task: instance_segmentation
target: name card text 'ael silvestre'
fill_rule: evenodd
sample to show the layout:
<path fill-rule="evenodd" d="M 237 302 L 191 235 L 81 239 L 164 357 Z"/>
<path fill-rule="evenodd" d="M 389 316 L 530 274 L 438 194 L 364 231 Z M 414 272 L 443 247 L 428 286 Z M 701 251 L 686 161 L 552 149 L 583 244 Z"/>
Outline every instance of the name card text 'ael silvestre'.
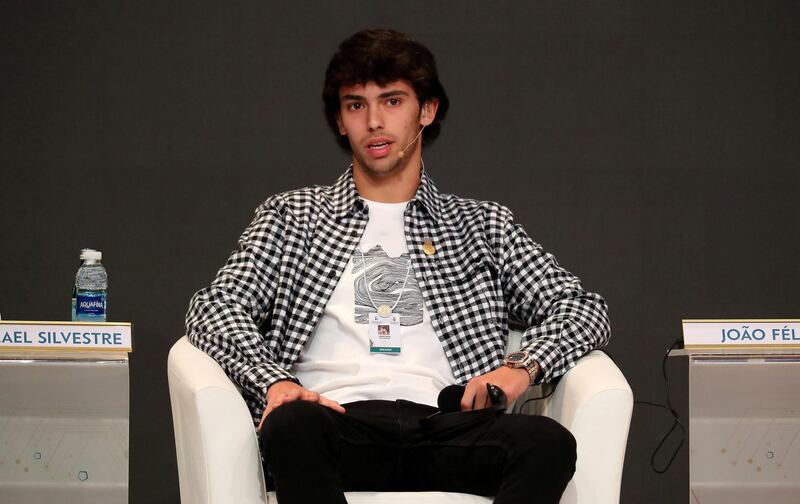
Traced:
<path fill-rule="evenodd" d="M 800 347 L 800 320 L 763 320 L 683 320 L 684 347 L 708 347 L 789 346 L 795 346 Z"/>
<path fill-rule="evenodd" d="M 31 350 L 65 349 L 86 350 L 131 351 L 131 323 L 87 323 L 63 322 L 0 321 L 0 350 L 20 349 Z"/>

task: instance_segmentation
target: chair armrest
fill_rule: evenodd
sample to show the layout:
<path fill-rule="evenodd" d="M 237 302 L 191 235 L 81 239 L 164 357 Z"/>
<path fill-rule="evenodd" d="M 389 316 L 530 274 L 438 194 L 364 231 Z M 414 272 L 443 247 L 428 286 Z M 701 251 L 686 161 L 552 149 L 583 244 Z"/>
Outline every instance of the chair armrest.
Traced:
<path fill-rule="evenodd" d="M 629 385 L 613 361 L 604 352 L 594 351 L 580 358 L 576 365 L 561 378 L 551 396 L 525 408 L 525 412 L 545 415 L 558 421 L 571 431 L 577 442 L 577 460 L 575 477 L 565 493 L 562 503 L 577 502 L 576 495 L 580 495 L 581 502 L 588 501 L 599 504 L 617 504 L 619 500 L 622 472 L 633 405 L 633 396 Z"/>
<path fill-rule="evenodd" d="M 232 502 L 247 504 L 265 504 L 267 499 L 257 438 L 250 413 L 239 391 L 215 361 L 203 351 L 193 346 L 185 336 L 173 345 L 168 357 L 168 378 L 175 436 L 181 499 L 182 503 L 203 504 L 228 504 Z"/>
<path fill-rule="evenodd" d="M 625 406 L 618 416 L 630 418 L 633 398 L 630 386 L 614 362 L 604 353 L 600 351 L 593 351 L 580 359 L 576 365 L 562 377 L 549 401 L 547 414 L 559 419 L 565 426 L 574 426 L 581 420 L 580 416 L 592 411 L 582 409 L 593 406 L 591 402 L 600 399 L 605 400 L 622 393 L 620 398 Z M 600 420 L 605 418 L 601 416 L 595 419 Z"/>

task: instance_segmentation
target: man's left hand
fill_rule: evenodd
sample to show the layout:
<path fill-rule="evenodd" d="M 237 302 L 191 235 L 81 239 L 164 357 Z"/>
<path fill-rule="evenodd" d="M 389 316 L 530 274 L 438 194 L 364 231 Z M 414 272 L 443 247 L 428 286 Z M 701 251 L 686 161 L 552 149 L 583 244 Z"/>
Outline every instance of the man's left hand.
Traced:
<path fill-rule="evenodd" d="M 512 368 L 503 366 L 488 373 L 472 378 L 467 385 L 461 401 L 461 411 L 467 411 L 476 410 L 492 406 L 487 390 L 487 384 L 492 384 L 502 389 L 505 394 L 509 405 L 529 388 L 531 381 L 530 376 L 524 368 Z"/>

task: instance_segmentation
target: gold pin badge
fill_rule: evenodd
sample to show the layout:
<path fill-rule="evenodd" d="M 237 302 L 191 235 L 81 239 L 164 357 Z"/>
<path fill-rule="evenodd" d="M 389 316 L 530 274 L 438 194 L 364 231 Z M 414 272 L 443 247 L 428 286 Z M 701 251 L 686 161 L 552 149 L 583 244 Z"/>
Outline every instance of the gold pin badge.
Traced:
<path fill-rule="evenodd" d="M 429 256 L 433 256 L 436 252 L 436 248 L 435 247 L 431 241 L 425 241 L 422 246 L 423 251 L 425 254 Z"/>

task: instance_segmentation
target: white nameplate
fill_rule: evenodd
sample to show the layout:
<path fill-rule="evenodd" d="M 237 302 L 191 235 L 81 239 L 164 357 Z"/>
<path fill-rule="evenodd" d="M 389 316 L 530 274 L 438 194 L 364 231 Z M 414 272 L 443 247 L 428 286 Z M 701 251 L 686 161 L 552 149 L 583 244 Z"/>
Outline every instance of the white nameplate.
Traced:
<path fill-rule="evenodd" d="M 800 320 L 794 319 L 781 320 L 777 319 L 745 320 L 682 320 L 684 343 L 686 348 L 768 347 L 800 347 Z"/>
<path fill-rule="evenodd" d="M 132 329 L 130 323 L 84 322 L 50 322 L 28 321 L 0 321 L 0 351 L 7 350 L 68 350 L 132 352 Z"/>

